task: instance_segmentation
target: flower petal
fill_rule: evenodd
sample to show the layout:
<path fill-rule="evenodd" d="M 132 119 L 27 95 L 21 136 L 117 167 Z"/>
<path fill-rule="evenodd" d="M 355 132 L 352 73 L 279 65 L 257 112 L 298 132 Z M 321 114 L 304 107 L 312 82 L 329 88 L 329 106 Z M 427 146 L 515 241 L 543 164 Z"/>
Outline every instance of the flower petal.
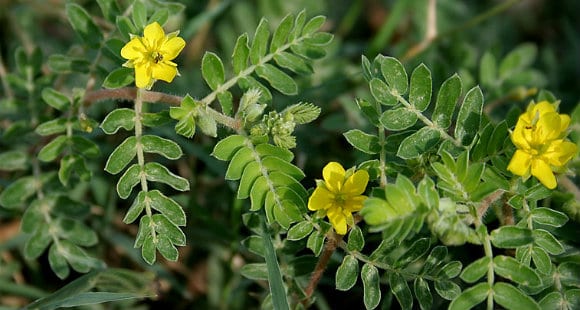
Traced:
<path fill-rule="evenodd" d="M 137 87 L 140 88 L 148 88 L 152 81 L 151 67 L 147 64 L 143 65 L 135 65 L 135 82 Z"/>
<path fill-rule="evenodd" d="M 514 175 L 525 176 L 529 174 L 529 170 L 532 158 L 531 155 L 521 150 L 516 150 L 507 168 L 507 170 L 511 171 Z"/>
<path fill-rule="evenodd" d="M 165 35 L 164 31 L 160 25 L 156 22 L 153 22 L 145 27 L 144 32 L 144 39 L 146 39 L 149 44 L 149 48 L 153 50 L 158 50 L 160 46 L 163 42 L 165 39 Z"/>
<path fill-rule="evenodd" d="M 534 159 L 531 163 L 531 174 L 537 178 L 543 185 L 550 189 L 555 188 L 557 184 L 556 179 L 554 175 L 550 166 L 544 160 L 538 159 Z"/>
<path fill-rule="evenodd" d="M 314 211 L 316 210 L 327 209 L 331 207 L 334 200 L 334 195 L 327 190 L 326 188 L 322 187 L 317 187 L 312 194 L 309 199 L 308 204 L 308 209 Z"/>
<path fill-rule="evenodd" d="M 345 171 L 341 164 L 334 162 L 329 162 L 323 169 L 323 177 L 325 181 L 327 187 L 330 192 L 336 193 L 340 192 L 343 184 L 345 175 Z"/>
<path fill-rule="evenodd" d="M 134 38 L 128 42 L 121 50 L 121 56 L 126 59 L 137 59 L 143 57 L 143 56 L 147 51 L 140 38 Z"/>
<path fill-rule="evenodd" d="M 173 37 L 162 44 L 161 49 L 160 47 L 160 52 L 163 56 L 164 61 L 165 60 L 172 60 L 176 58 L 183 49 L 184 48 L 186 43 L 185 42 L 181 37 Z"/>
<path fill-rule="evenodd" d="M 168 82 L 172 82 L 172 81 L 177 74 L 177 69 L 175 66 L 171 65 L 166 62 L 161 62 L 152 66 L 152 76 L 154 79 L 161 80 Z"/>
<path fill-rule="evenodd" d="M 344 207 L 345 211 L 350 212 L 354 212 L 359 211 L 362 209 L 364 201 L 369 197 L 363 195 L 359 195 L 357 196 L 349 197 L 344 203 Z"/>
<path fill-rule="evenodd" d="M 365 170 L 358 170 L 351 176 L 347 179 L 341 192 L 348 195 L 359 195 L 363 193 L 366 189 L 369 179 L 369 173 Z"/>
<path fill-rule="evenodd" d="M 327 213 L 329 219 L 335 230 L 337 234 L 341 235 L 345 235 L 347 231 L 347 220 L 344 214 L 340 208 L 331 208 Z"/>

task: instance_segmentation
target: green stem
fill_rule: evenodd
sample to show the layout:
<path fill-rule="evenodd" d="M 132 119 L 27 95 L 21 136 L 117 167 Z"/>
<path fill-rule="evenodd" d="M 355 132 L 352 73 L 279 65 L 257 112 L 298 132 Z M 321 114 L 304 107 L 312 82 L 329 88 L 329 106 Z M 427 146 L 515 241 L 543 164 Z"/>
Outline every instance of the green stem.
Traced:
<path fill-rule="evenodd" d="M 381 126 L 383 125 L 379 125 L 378 128 L 379 143 L 381 147 L 379 158 L 380 162 L 380 186 L 384 188 L 387 184 L 386 167 L 386 154 L 385 143 L 386 145 L 385 129 Z"/>
<path fill-rule="evenodd" d="M 432 122 L 429 118 L 425 116 L 418 110 L 408 102 L 405 98 L 400 95 L 396 94 L 397 100 L 404 105 L 406 109 L 414 113 L 418 118 L 420 120 L 427 126 L 438 131 L 443 138 L 447 140 L 452 142 L 457 147 L 465 148 L 460 141 L 454 138 L 448 134 L 446 130 L 438 126 Z"/>
<path fill-rule="evenodd" d="M 488 266 L 487 277 L 487 282 L 490 288 L 492 288 L 494 284 L 495 280 L 494 275 L 494 267 L 492 262 L 493 260 L 493 254 L 491 242 L 490 237 L 486 229 L 486 233 L 483 242 L 484 250 L 486 257 L 489 257 L 490 261 Z M 489 293 L 487 297 L 487 310 L 493 310 L 494 306 L 493 293 Z"/>

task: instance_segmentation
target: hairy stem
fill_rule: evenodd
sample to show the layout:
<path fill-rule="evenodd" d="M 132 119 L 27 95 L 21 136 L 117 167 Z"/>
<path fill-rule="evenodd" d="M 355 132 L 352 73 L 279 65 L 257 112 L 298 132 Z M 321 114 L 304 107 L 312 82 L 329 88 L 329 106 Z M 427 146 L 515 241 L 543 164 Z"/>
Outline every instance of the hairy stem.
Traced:
<path fill-rule="evenodd" d="M 133 87 L 125 87 L 127 88 L 113 89 L 103 89 L 95 91 L 86 92 L 84 99 L 84 104 L 89 105 L 99 101 L 110 100 L 136 100 L 138 89 Z M 179 106 L 184 97 L 172 95 L 159 92 L 140 90 L 143 102 L 158 103 L 165 103 L 174 106 Z M 233 130 L 238 131 L 242 125 L 240 121 L 223 114 L 208 106 L 207 105 L 204 109 L 216 122 Z"/>
<path fill-rule="evenodd" d="M 302 302 L 305 307 L 310 304 L 310 300 L 329 262 L 332 255 L 333 254 L 342 238 L 342 236 L 337 235 L 332 231 L 327 242 L 326 243 L 322 253 L 320 256 L 316 266 L 311 276 L 308 284 L 305 290 L 305 297 Z"/>

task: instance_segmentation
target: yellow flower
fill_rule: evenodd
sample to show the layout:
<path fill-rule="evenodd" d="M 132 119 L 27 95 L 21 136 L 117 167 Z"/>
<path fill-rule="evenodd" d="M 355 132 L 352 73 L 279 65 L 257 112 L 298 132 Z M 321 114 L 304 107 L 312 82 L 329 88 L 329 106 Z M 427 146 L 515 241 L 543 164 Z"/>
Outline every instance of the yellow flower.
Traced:
<path fill-rule="evenodd" d="M 330 162 L 323 168 L 323 175 L 324 181 L 317 180 L 317 187 L 309 199 L 308 208 L 313 211 L 319 210 L 327 215 L 336 232 L 341 235 L 345 235 L 347 231 L 347 225 L 354 226 L 354 221 L 352 213 L 361 210 L 364 201 L 367 197 L 361 194 L 365 191 L 369 178 L 368 173 L 364 170 L 355 171 L 354 169 L 345 170 L 339 163 L 334 162 Z"/>
<path fill-rule="evenodd" d="M 180 32 L 178 31 L 165 35 L 164 31 L 158 23 L 154 22 L 145 27 L 143 37 L 133 36 L 131 40 L 121 49 L 121 56 L 129 60 L 123 65 L 130 68 L 135 68 L 135 78 L 137 87 L 150 89 L 155 80 L 162 80 L 170 83 L 178 73 L 177 66 L 172 60 L 176 58 L 185 45 L 185 41 L 176 35 Z"/>
<path fill-rule="evenodd" d="M 571 118 L 567 115 L 557 113 L 555 105 L 545 101 L 536 104 L 532 103 L 529 105 L 525 113 L 520 116 L 514 130 L 511 134 L 511 140 L 517 148 L 507 168 L 509 171 L 526 179 L 531 175 L 535 176 L 544 186 L 551 189 L 555 188 L 557 184 L 553 171 L 559 172 L 562 171 L 566 163 L 575 155 L 577 148 L 575 144 L 564 140 Z"/>

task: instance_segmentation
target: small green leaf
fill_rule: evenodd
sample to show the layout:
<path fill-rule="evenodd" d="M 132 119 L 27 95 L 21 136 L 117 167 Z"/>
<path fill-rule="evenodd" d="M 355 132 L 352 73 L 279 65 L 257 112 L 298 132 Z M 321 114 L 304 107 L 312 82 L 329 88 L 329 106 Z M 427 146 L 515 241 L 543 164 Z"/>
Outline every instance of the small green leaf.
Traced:
<path fill-rule="evenodd" d="M 58 176 L 61 183 L 66 186 L 71 178 L 73 171 L 83 181 L 89 181 L 92 175 L 92 173 L 88 168 L 84 159 L 78 155 L 75 154 L 71 155 L 67 155 L 62 158 L 60 162 L 60 167 L 58 172 Z"/>
<path fill-rule="evenodd" d="M 256 73 L 262 78 L 268 81 L 272 87 L 286 95 L 293 95 L 297 94 L 298 90 L 297 85 L 291 77 L 284 72 L 272 65 L 268 64 L 262 64 L 256 68 Z"/>
<path fill-rule="evenodd" d="M 49 162 L 55 160 L 63 151 L 66 146 L 69 140 L 67 136 L 62 135 L 57 137 L 42 148 L 38 154 L 38 159 L 45 162 Z"/>
<path fill-rule="evenodd" d="M 380 118 L 380 122 L 386 129 L 394 131 L 400 131 L 408 128 L 414 126 L 418 119 L 418 117 L 416 113 L 404 107 L 398 107 L 400 108 L 390 109 L 383 113 Z"/>
<path fill-rule="evenodd" d="M 51 106 L 56 109 L 60 111 L 64 111 L 69 107 L 71 103 L 69 98 L 65 95 L 58 91 L 49 87 L 47 87 L 42 90 L 41 96 L 44 101 Z"/>
<path fill-rule="evenodd" d="M 147 20 L 147 9 L 144 3 L 139 0 L 133 2 L 132 11 L 132 18 L 137 29 L 142 29 L 146 26 Z"/>
<path fill-rule="evenodd" d="M 217 94 L 217 97 L 221 107 L 223 113 L 229 116 L 231 116 L 233 112 L 233 97 L 232 93 L 228 91 L 224 91 Z"/>
<path fill-rule="evenodd" d="M 482 282 L 472 287 L 468 288 L 462 292 L 459 296 L 452 301 L 449 306 L 449 310 L 458 310 L 471 309 L 485 300 L 488 295 L 491 294 L 491 288 L 487 282 Z"/>
<path fill-rule="evenodd" d="M 267 19 L 262 18 L 255 32 L 254 36 L 250 50 L 249 55 L 252 64 L 257 65 L 262 57 L 266 54 L 268 43 L 270 33 L 268 29 L 269 27 Z"/>
<path fill-rule="evenodd" d="M 305 36 L 312 34 L 320 29 L 325 22 L 327 17 L 319 15 L 314 17 L 308 21 L 302 30 L 302 35 Z"/>
<path fill-rule="evenodd" d="M 547 198 L 551 196 L 552 196 L 552 190 L 551 190 L 547 188 L 542 184 L 538 183 L 538 184 L 526 190 L 525 195 L 525 196 L 528 200 L 535 201 Z"/>
<path fill-rule="evenodd" d="M 335 281 L 335 285 L 337 290 L 346 291 L 351 289 L 356 283 L 359 271 L 358 265 L 358 261 L 355 257 L 351 255 L 346 255 L 341 264 L 338 268 L 336 274 Z"/>
<path fill-rule="evenodd" d="M 98 48 L 103 40 L 103 36 L 101 31 L 96 25 L 90 16 L 83 7 L 74 3 L 67 3 L 65 7 L 68 19 L 76 33 L 80 36 L 82 40 L 92 48 Z"/>
<path fill-rule="evenodd" d="M 378 137 L 375 135 L 368 134 L 358 129 L 353 129 L 343 134 L 349 143 L 357 149 L 365 153 L 370 154 L 376 154 L 380 152 L 381 148 Z"/>
<path fill-rule="evenodd" d="M 420 64 L 413 72 L 411 76 L 410 85 L 409 101 L 416 109 L 420 111 L 424 111 L 429 105 L 431 100 L 432 92 L 432 80 L 430 71 L 424 64 Z"/>
<path fill-rule="evenodd" d="M 578 287 L 578 280 L 580 277 L 580 264 L 576 262 L 564 262 L 558 266 L 558 271 L 562 285 L 569 286 L 573 286 Z"/>
<path fill-rule="evenodd" d="M 148 181 L 165 183 L 175 189 L 181 191 L 185 191 L 189 190 L 189 182 L 184 178 L 176 175 L 171 172 L 164 166 L 158 163 L 154 162 L 149 163 L 145 164 L 144 170 L 146 177 Z"/>
<path fill-rule="evenodd" d="M 219 141 L 215 146 L 211 154 L 211 155 L 220 160 L 225 161 L 230 161 L 234 156 L 240 148 L 244 146 L 247 140 L 247 138 L 243 136 L 239 135 L 231 135 Z"/>
<path fill-rule="evenodd" d="M 513 226 L 503 226 L 491 232 L 491 239 L 492 243 L 495 247 L 502 248 L 515 248 L 529 244 L 533 242 L 532 232 L 530 229 L 521 227 Z"/>
<path fill-rule="evenodd" d="M 154 223 L 155 230 L 158 232 L 158 236 L 164 236 L 168 238 L 172 244 L 183 246 L 186 244 L 186 237 L 184 233 L 163 214 L 156 214 L 151 217 Z"/>
<path fill-rule="evenodd" d="M 395 261 L 394 266 L 396 268 L 404 268 L 413 262 L 417 260 L 427 253 L 430 247 L 430 243 L 428 238 L 422 238 L 415 241 L 404 254 L 401 255 L 397 261 Z"/>
<path fill-rule="evenodd" d="M 58 118 L 43 123 L 38 126 L 35 130 L 36 133 L 43 136 L 46 136 L 65 132 L 67 128 L 67 119 L 63 118 Z"/>
<path fill-rule="evenodd" d="M 141 175 L 141 169 L 138 164 L 134 164 L 128 168 L 125 172 L 119 179 L 117 185 L 117 193 L 122 199 L 126 199 L 130 194 L 132 190 L 141 180 L 140 173 Z"/>
<path fill-rule="evenodd" d="M 89 72 L 90 68 L 90 62 L 85 59 L 69 56 L 58 54 L 54 54 L 49 56 L 48 61 L 48 67 L 56 73 L 62 73 L 64 74 L 74 72 L 78 72 L 85 73 Z"/>
<path fill-rule="evenodd" d="M 443 298 L 447 300 L 453 300 L 457 298 L 461 293 L 461 288 L 455 283 L 449 280 L 445 280 L 443 281 L 435 281 L 434 286 L 435 289 L 438 294 Z"/>
<path fill-rule="evenodd" d="M 545 230 L 541 229 L 533 229 L 533 235 L 534 243 L 542 248 L 552 255 L 562 254 L 565 250 L 562 244 L 549 232 Z"/>
<path fill-rule="evenodd" d="M 112 111 L 108 114 L 102 122 L 100 126 L 105 133 L 110 135 L 116 133 L 120 128 L 124 128 L 126 130 L 131 130 L 134 128 L 135 120 L 135 111 L 131 109 L 125 108 L 120 108 Z"/>
<path fill-rule="evenodd" d="M 202 65 L 201 69 L 202 71 L 202 75 L 204 79 L 212 90 L 216 90 L 220 85 L 224 83 L 225 79 L 224 67 L 222 62 L 220 58 L 214 53 L 210 52 L 206 52 L 202 59 Z"/>
<path fill-rule="evenodd" d="M 49 264 L 54 273 L 61 279 L 65 279 L 70 273 L 70 269 L 66 260 L 58 251 L 58 247 L 54 242 L 50 247 L 48 257 Z"/>
<path fill-rule="evenodd" d="M 85 225 L 81 222 L 71 219 L 65 218 L 61 218 L 54 222 L 59 226 L 58 234 L 62 239 L 66 239 L 74 244 L 87 247 L 95 245 L 98 241 L 98 238 L 94 230 L 91 229 Z"/>
<path fill-rule="evenodd" d="M 172 261 L 177 261 L 177 260 L 179 256 L 177 248 L 176 248 L 166 235 L 161 234 L 157 236 L 158 240 L 156 246 L 159 251 L 167 260 Z"/>
<path fill-rule="evenodd" d="M 123 15 L 124 16 L 116 16 L 116 25 L 125 42 L 130 40 L 130 36 L 131 34 L 135 34 L 138 32 L 132 21 L 128 17 Z"/>
<path fill-rule="evenodd" d="M 442 128 L 447 128 L 451 125 L 451 121 L 453 117 L 453 113 L 461 92 L 462 87 L 461 80 L 457 74 L 454 74 L 443 83 L 438 93 L 435 108 L 432 117 L 434 123 Z"/>
<path fill-rule="evenodd" d="M 180 226 L 186 226 L 186 217 L 185 213 L 181 207 L 177 202 L 170 198 L 166 196 L 158 190 L 153 190 L 147 193 L 146 197 L 150 199 L 150 206 L 154 209 L 158 211 L 166 217 L 169 221 L 175 225 Z"/>
<path fill-rule="evenodd" d="M 305 238 L 312 232 L 313 228 L 312 224 L 307 221 L 303 221 L 293 226 L 288 230 L 287 239 L 292 241 L 301 240 Z"/>
<path fill-rule="evenodd" d="M 500 255 L 495 257 L 493 261 L 494 265 L 494 269 L 495 273 L 505 278 L 520 284 L 533 287 L 541 284 L 542 283 L 540 278 L 535 271 L 528 267 L 522 264 L 515 259 L 508 256 Z"/>
<path fill-rule="evenodd" d="M 105 171 L 106 171 L 112 174 L 117 174 L 123 170 L 133 159 L 136 155 L 136 138 L 133 136 L 131 136 L 126 139 L 113 151 L 109 157 L 105 166 Z"/>
<path fill-rule="evenodd" d="M 460 276 L 462 280 L 468 283 L 475 283 L 485 275 L 489 269 L 491 262 L 491 258 L 486 256 L 473 262 L 466 267 L 462 272 Z"/>
<path fill-rule="evenodd" d="M 259 236 L 252 235 L 243 240 L 242 243 L 249 251 L 257 255 L 264 257 L 265 255 L 265 251 L 263 239 Z"/>
<path fill-rule="evenodd" d="M 97 144 L 91 140 L 88 139 L 82 136 L 74 135 L 70 138 L 72 147 L 75 151 L 86 157 L 90 158 L 94 158 L 100 156 L 100 150 Z"/>
<path fill-rule="evenodd" d="M 493 291 L 494 301 L 507 309 L 519 310 L 520 309 L 540 309 L 539 305 L 538 305 L 534 299 L 529 296 L 525 294 L 520 290 L 510 284 L 502 282 L 496 282 L 493 287 Z"/>
<path fill-rule="evenodd" d="M 440 140 L 440 133 L 436 130 L 429 127 L 424 127 L 407 137 L 402 141 L 396 155 L 404 159 L 410 159 L 418 157 L 424 154 L 436 145 L 437 145 Z"/>
<path fill-rule="evenodd" d="M 496 59 L 493 54 L 488 51 L 486 51 L 482 57 L 480 61 L 480 69 L 479 78 L 482 84 L 487 87 L 493 87 L 498 83 L 497 74 L 497 64 Z"/>
<path fill-rule="evenodd" d="M 391 57 L 384 57 L 380 56 L 379 61 L 382 74 L 390 88 L 391 94 L 392 92 L 394 96 L 398 95 L 402 96 L 407 92 L 408 84 L 408 79 L 407 74 L 403 66 L 400 61 L 395 58 Z"/>
<path fill-rule="evenodd" d="M 232 63 L 234 72 L 237 76 L 242 71 L 247 68 L 248 57 L 249 57 L 248 37 L 246 33 L 245 33 L 238 38 L 235 45 L 232 57 Z"/>
<path fill-rule="evenodd" d="M 144 240 L 143 242 L 142 249 L 142 258 L 150 265 L 152 265 L 156 260 L 156 245 L 154 242 L 152 235 L 147 235 Z"/>
<path fill-rule="evenodd" d="M 540 207 L 541 208 L 536 208 L 531 211 L 531 216 L 533 221 L 539 224 L 546 225 L 554 227 L 560 227 L 564 225 L 568 221 L 568 217 L 563 213 L 559 211 L 550 208 Z"/>
<path fill-rule="evenodd" d="M 316 231 L 311 234 L 310 235 L 307 241 L 307 248 L 311 249 L 315 255 L 315 256 L 319 256 L 322 251 L 323 245 L 324 245 L 325 235 L 319 231 Z"/>
<path fill-rule="evenodd" d="M 456 276 L 460 274 L 462 266 L 461 262 L 457 261 L 452 261 L 448 263 L 441 269 L 441 275 L 443 275 L 449 279 L 455 278 Z"/>
<path fill-rule="evenodd" d="M 121 67 L 116 69 L 109 73 L 103 82 L 103 87 L 109 89 L 115 89 L 123 87 L 128 85 L 134 82 L 135 78 L 134 73 L 134 68 Z"/>
<path fill-rule="evenodd" d="M 247 278 L 253 280 L 268 280 L 268 274 L 267 267 L 265 263 L 248 263 L 243 266 L 240 270 L 241 275 L 242 275 Z"/>
<path fill-rule="evenodd" d="M 292 71 L 296 73 L 305 75 L 313 73 L 313 69 L 311 65 L 304 59 L 291 53 L 285 52 L 280 52 L 274 55 L 274 60 L 278 66 Z"/>
<path fill-rule="evenodd" d="M 364 237 L 362 231 L 359 227 L 355 225 L 350 231 L 348 236 L 347 249 L 352 252 L 352 251 L 356 251 L 360 252 L 363 248 L 365 243 Z"/>
<path fill-rule="evenodd" d="M 150 153 L 154 153 L 162 155 L 168 159 L 175 160 L 180 158 L 183 154 L 181 149 L 178 144 L 171 140 L 163 138 L 153 135 L 145 135 L 141 137 L 141 142 L 144 152 Z"/>
<path fill-rule="evenodd" d="M 390 92 L 389 88 L 386 83 L 381 80 L 377 78 L 373 78 L 369 83 L 371 93 L 375 99 L 379 102 L 384 105 L 389 105 L 387 106 L 395 105 L 398 101 L 397 97 L 393 96 Z"/>
<path fill-rule="evenodd" d="M 285 43 L 293 27 L 294 22 L 292 14 L 287 14 L 282 20 L 273 34 L 270 46 L 270 53 L 275 54 L 280 47 Z"/>
<path fill-rule="evenodd" d="M 312 46 L 319 46 L 321 47 L 326 46 L 331 43 L 334 37 L 332 34 L 325 32 L 318 32 L 313 34 L 309 37 L 304 38 L 303 42 L 304 42 Z"/>
<path fill-rule="evenodd" d="M 153 14 L 149 17 L 147 24 L 152 24 L 150 23 L 156 22 L 160 24 L 160 25 L 164 25 L 167 21 L 169 17 L 170 13 L 168 9 L 163 8 L 161 9 L 156 9 Z"/>
<path fill-rule="evenodd" d="M 245 167 L 247 165 L 252 161 L 255 161 L 253 149 L 252 151 L 249 147 L 244 147 L 237 150 L 235 154 L 232 158 L 226 172 L 225 179 L 228 180 L 237 180 L 241 178 Z"/>
<path fill-rule="evenodd" d="M 468 91 L 462 105 L 461 105 L 457 119 L 455 130 L 455 137 L 465 145 L 470 145 L 479 130 L 481 116 L 484 99 L 483 94 L 479 86 L 477 86 Z"/>
<path fill-rule="evenodd" d="M 391 290 L 397 299 L 402 309 L 412 309 L 413 303 L 413 298 L 411 294 L 411 291 L 409 287 L 405 278 L 400 274 L 396 272 L 391 272 L 388 277 Z"/>
<path fill-rule="evenodd" d="M 424 310 L 431 309 L 433 303 L 433 299 L 432 295 L 430 291 L 428 282 L 422 278 L 416 278 L 414 282 L 414 290 L 421 309 Z"/>
<path fill-rule="evenodd" d="M 531 254 L 534 264 L 535 265 L 537 270 L 541 273 L 546 274 L 550 273 L 552 266 L 550 257 L 545 250 L 539 247 L 533 247 Z"/>
<path fill-rule="evenodd" d="M 434 247 L 429 255 L 425 261 L 422 270 L 422 274 L 431 274 L 431 273 L 434 269 L 435 271 L 437 266 L 441 264 L 446 257 L 448 253 L 447 247 L 443 246 L 437 246 L 435 247 Z"/>
<path fill-rule="evenodd" d="M 522 44 L 515 49 L 510 52 L 501 62 L 499 66 L 499 78 L 503 80 L 503 79 L 507 79 L 514 74 L 522 70 L 532 64 L 536 57 L 537 51 L 537 47 L 530 43 L 526 44 Z"/>
<path fill-rule="evenodd" d="M 266 178 L 260 175 L 255 181 L 251 189 L 250 196 L 251 204 L 250 211 L 256 211 L 261 209 L 265 202 L 266 194 L 270 189 L 268 185 L 268 182 Z"/>
<path fill-rule="evenodd" d="M 45 250 L 50 244 L 53 240 L 53 235 L 49 231 L 50 227 L 48 223 L 42 222 L 44 223 L 39 223 L 38 227 L 34 233 L 30 237 L 26 242 L 24 246 L 24 255 L 26 259 L 30 260 L 38 258 Z"/>
<path fill-rule="evenodd" d="M 127 212 L 123 220 L 124 223 L 129 224 L 135 221 L 140 215 L 144 209 L 145 207 L 145 198 L 147 193 L 142 191 L 143 192 L 139 192 L 133 203 Z"/>
<path fill-rule="evenodd" d="M 29 161 L 29 157 L 27 153 L 23 151 L 17 150 L 13 150 L 0 153 L 0 170 L 7 171 L 24 170 L 28 165 Z"/>
<path fill-rule="evenodd" d="M 375 309 L 378 305 L 380 301 L 381 297 L 379 273 L 376 267 L 368 263 L 363 265 L 361 272 L 361 279 L 363 283 L 364 297 L 363 295 L 364 304 L 366 309 Z M 394 272 L 390 274 L 395 274 Z"/>

